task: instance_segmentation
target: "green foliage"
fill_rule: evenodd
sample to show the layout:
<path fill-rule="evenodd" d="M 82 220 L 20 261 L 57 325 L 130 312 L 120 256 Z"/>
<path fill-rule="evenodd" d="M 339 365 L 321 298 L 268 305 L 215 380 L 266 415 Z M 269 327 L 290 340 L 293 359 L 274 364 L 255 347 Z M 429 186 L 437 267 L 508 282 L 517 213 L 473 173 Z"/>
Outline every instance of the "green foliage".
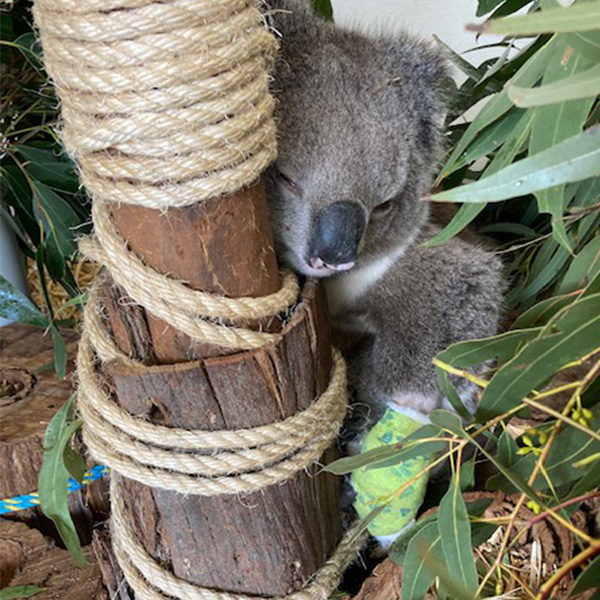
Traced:
<path fill-rule="evenodd" d="M 471 529 L 467 510 L 460 487 L 454 480 L 441 502 L 439 508 L 438 529 L 446 565 L 453 575 L 455 582 L 464 592 L 463 597 L 475 597 L 478 585 L 478 579 L 472 555 L 471 544 Z"/>
<path fill-rule="evenodd" d="M 596 30 L 600 21 L 600 5 L 596 2 L 581 3 L 568 7 L 553 7 L 547 10 L 532 13 L 522 16 L 490 21 L 486 22 L 481 30 L 487 33 L 496 33 L 510 35 L 530 35 L 543 33 L 566 32 L 575 32 Z"/>
<path fill-rule="evenodd" d="M 0 103 L 2 107 L 2 151 L 0 163 L 0 181 L 2 198 L 1 213 L 15 233 L 25 256 L 36 261 L 48 319 L 28 320 L 22 301 L 20 311 L 12 316 L 43 327 L 51 326 L 53 337 L 57 344 L 57 372 L 64 376 L 66 362 L 63 355 L 64 342 L 56 326 L 54 315 L 50 304 L 45 273 L 54 281 L 59 283 L 73 298 L 81 293 L 71 271 L 72 260 L 76 257 L 76 236 L 87 232 L 90 227 L 89 201 L 81 190 L 74 164 L 66 154 L 55 132 L 58 122 L 58 102 L 43 70 L 39 44 L 31 28 L 30 2 L 20 1 L 0 13 L 2 24 L 2 51 L 1 56 L 2 86 Z"/>
<path fill-rule="evenodd" d="M 329 21 L 333 21 L 333 9 L 330 0 L 312 0 L 314 9 L 316 14 Z"/>
<path fill-rule="evenodd" d="M 594 176 L 600 172 L 600 126 L 596 126 L 580 134 L 573 136 L 564 141 L 551 146 L 546 150 L 516 162 L 495 174 L 468 185 L 439 193 L 432 196 L 432 200 L 468 203 L 495 202 L 534 192 L 545 191 L 552 187 L 566 183 L 584 180 Z M 553 208 L 540 201 L 540 212 L 554 212 Z M 559 199 L 559 205 L 562 218 L 562 206 Z M 564 241 L 561 236 L 558 241 Z"/>
<path fill-rule="evenodd" d="M 19 600 L 32 597 L 46 590 L 42 587 L 33 585 L 23 585 L 21 586 L 16 586 L 5 588 L 0 591 L 0 600 Z"/>
<path fill-rule="evenodd" d="M 455 218 L 428 245 L 444 243 L 473 222 L 481 232 L 495 236 L 506 261 L 511 288 L 505 298 L 513 325 L 497 336 L 454 344 L 439 354 L 434 361 L 440 387 L 456 412 L 434 410 L 428 432 L 409 443 L 386 447 L 335 462 L 328 470 L 345 473 L 359 467 L 375 468 L 398 463 L 419 451 L 419 444 L 429 445 L 439 461 L 450 458 L 453 476 L 436 513 L 429 514 L 396 540 L 389 556 L 403 566 L 403 598 L 421 600 L 434 582 L 439 598 L 478 599 L 498 594 L 491 582 L 502 575 L 473 555 L 473 548 L 487 540 L 503 522 L 478 522 L 477 511 L 463 500 L 462 491 L 473 487 L 517 493 L 534 508 L 568 519 L 579 501 L 596 493 L 600 484 L 600 212 L 600 70 L 600 1 L 582 0 L 565 9 L 554 0 L 479 0 L 478 15 L 490 14 L 498 23 L 485 23 L 481 31 L 538 35 L 511 56 L 513 39 L 507 38 L 494 45 L 499 55 L 477 67 L 447 48 L 448 55 L 466 77 L 450 116 L 450 150 L 437 181 L 442 188 L 431 200 L 461 203 Z M 584 544 L 580 547 L 583 568 L 572 593 L 598 585 L 597 558 L 586 566 L 584 553 L 592 550 Z M 517 437 L 509 423 L 514 416 L 527 418 L 532 408 L 546 417 L 541 425 Z M 479 390 L 477 412 L 471 415 L 460 397 L 458 384 L 467 380 Z M 558 373 L 573 366 L 579 370 L 564 384 L 556 381 Z M 497 564 L 509 562 L 510 544 L 499 549 Z M 486 481 L 478 481 L 476 464 L 486 462 Z M 472 107 L 485 98 L 485 105 L 472 118 Z M 471 459 L 458 461 L 469 448 Z M 526 15 L 512 14 L 526 7 Z"/>
<path fill-rule="evenodd" d="M 499 59 L 486 61 L 477 69 L 463 58 L 451 55 L 455 63 L 468 77 L 459 90 L 457 106 L 451 117 L 459 116 L 484 97 L 488 102 L 466 128 L 462 124 L 451 126 L 452 151 L 442 168 L 438 181 L 446 190 L 433 196 L 433 200 L 461 202 L 462 206 L 450 224 L 428 244 L 436 245 L 457 234 L 475 219 L 502 222 L 502 227 L 490 228 L 492 233 L 503 233 L 509 250 L 515 241 L 524 251 L 514 253 L 509 275 L 518 283 L 507 296 L 509 308 L 531 306 L 541 292 L 556 291 L 561 287 L 561 280 L 579 254 L 592 253 L 585 247 L 593 241 L 599 225 L 600 169 L 599 112 L 597 96 L 600 80 L 597 64 L 600 45 L 600 30 L 593 17 L 600 5 L 597 1 L 579 2 L 567 9 L 558 6 L 554 0 L 544 0 L 540 6 L 533 2 L 527 15 L 503 19 L 500 23 L 555 21 L 554 14 L 574 14 L 587 22 L 583 33 L 566 18 L 561 21 L 561 33 L 552 35 L 553 29 L 542 28 L 543 33 L 509 60 L 504 51 Z M 488 2 L 479 3 L 481 14 L 502 9 L 505 16 L 529 2 Z M 513 42 L 506 38 L 498 48 L 509 47 Z M 484 165 L 474 170 L 476 160 Z M 500 203 L 493 209 L 489 203 Z"/>
<path fill-rule="evenodd" d="M 378 469 L 433 452 L 452 463 L 452 478 L 436 513 L 428 515 L 396 540 L 389 555 L 404 567 L 403 598 L 420 600 L 436 579 L 441 597 L 472 600 L 493 591 L 478 582 L 485 566 L 474 560 L 472 548 L 488 539 L 499 525 L 478 520 L 490 500 L 464 502 L 461 490 L 476 487 L 517 491 L 548 512 L 562 511 L 562 503 L 592 494 L 600 484 L 600 394 L 597 373 L 600 344 L 600 106 L 597 96 L 600 89 L 600 1 L 579 0 L 566 9 L 553 0 L 479 0 L 477 14 L 491 17 L 481 29 L 513 36 L 535 36 L 517 51 L 512 37 L 493 44 L 499 53 L 477 67 L 447 47 L 448 56 L 466 76 L 450 112 L 449 153 L 436 181 L 443 188 L 432 200 L 460 202 L 460 208 L 451 223 L 428 244 L 444 243 L 474 221 L 481 231 L 498 238 L 512 286 L 506 297 L 507 309 L 514 309 L 513 327 L 498 336 L 455 344 L 439 354 L 435 362 L 439 385 L 457 413 L 439 410 L 431 414 L 432 421 L 398 444 L 336 461 L 326 469 L 340 475 L 362 467 Z M 37 264 L 48 317 L 4 280 L 0 280 L 0 314 L 49 329 L 54 337 L 56 371 L 65 376 L 66 350 L 48 296 L 46 274 L 65 288 L 77 305 L 83 301 L 70 268 L 76 255 L 75 237 L 89 229 L 89 205 L 80 187 L 72 161 L 66 156 L 54 132 L 58 122 L 57 101 L 42 69 L 39 46 L 29 25 L 28 2 L 18 2 L 2 14 L 2 156 L 0 166 L 3 216 L 9 221 L 26 256 Z M 66 485 L 69 475 L 81 480 L 85 466 L 68 444 L 81 423 L 73 418 L 70 400 L 48 425 L 39 489 L 42 509 L 54 522 L 80 567 L 85 563 L 67 505 Z M 568 389 L 571 398 L 557 410 L 545 404 L 556 392 L 552 382 L 556 374 L 573 362 L 584 370 Z M 530 438 L 511 436 L 509 427 L 512 416 L 526 417 L 532 406 L 547 414 L 542 429 Z M 472 416 L 464 405 L 455 384 L 464 379 L 479 387 L 479 410 Z M 597 583 L 598 558 L 583 567 L 572 592 L 584 590 Z M 312 0 L 315 11 L 325 19 L 334 18 L 330 0 Z M 484 461 L 494 473 L 484 482 L 477 481 L 477 463 Z M 381 505 L 363 521 L 363 529 L 385 508 Z M 21 598 L 43 590 L 31 587 L 18 590 Z M 484 106 L 471 121 L 472 108 L 484 99 Z M 468 448 L 474 456 L 467 461 L 458 459 Z M 10 588 L 1 592 L 0 599 L 13 597 Z M 514 16 L 522 8 L 528 14 Z"/>
<path fill-rule="evenodd" d="M 85 471 L 85 466 L 82 459 L 73 452 L 69 445 L 72 436 L 81 426 L 81 421 L 73 419 L 72 410 L 72 398 L 70 398 L 52 419 L 47 428 L 44 446 L 44 461 L 39 475 L 38 486 L 41 507 L 45 515 L 53 520 L 65 545 L 72 555 L 76 564 L 82 568 L 86 566 L 86 561 L 82 553 L 79 539 L 68 508 L 67 497 L 67 485 L 70 474 L 81 480 Z"/>
<path fill-rule="evenodd" d="M 579 594 L 591 588 L 600 586 L 600 556 L 596 556 L 593 560 L 592 559 L 578 578 L 572 590 L 571 595 Z"/>
<path fill-rule="evenodd" d="M 34 325 L 40 327 L 45 327 L 49 325 L 49 320 L 32 302 L 7 280 L 2 276 L 0 276 L 0 317 L 19 322 Z"/>

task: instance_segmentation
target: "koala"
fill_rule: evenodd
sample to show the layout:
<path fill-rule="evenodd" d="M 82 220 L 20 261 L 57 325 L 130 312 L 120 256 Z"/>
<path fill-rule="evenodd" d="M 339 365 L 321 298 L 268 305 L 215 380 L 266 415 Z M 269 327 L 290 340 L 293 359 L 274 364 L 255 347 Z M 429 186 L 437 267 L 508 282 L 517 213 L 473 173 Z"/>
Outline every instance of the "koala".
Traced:
<path fill-rule="evenodd" d="M 347 354 L 351 384 L 358 406 L 369 407 L 364 426 L 375 421 L 390 401 L 421 418 L 445 403 L 437 385 L 432 360 L 437 353 L 456 341 L 488 336 L 497 332 L 503 291 L 502 266 L 497 257 L 476 244 L 455 238 L 441 246 L 429 248 L 421 244 L 438 230 L 430 221 L 429 203 L 421 200 L 428 191 L 443 148 L 448 65 L 438 50 L 406 34 L 373 38 L 340 29 L 314 15 L 305 4 L 287 0 L 271 1 L 273 26 L 282 38 L 271 90 L 277 99 L 278 157 L 266 176 L 267 197 L 277 252 L 281 262 L 303 275 L 324 278 L 334 327 L 359 336 L 359 340 Z"/>

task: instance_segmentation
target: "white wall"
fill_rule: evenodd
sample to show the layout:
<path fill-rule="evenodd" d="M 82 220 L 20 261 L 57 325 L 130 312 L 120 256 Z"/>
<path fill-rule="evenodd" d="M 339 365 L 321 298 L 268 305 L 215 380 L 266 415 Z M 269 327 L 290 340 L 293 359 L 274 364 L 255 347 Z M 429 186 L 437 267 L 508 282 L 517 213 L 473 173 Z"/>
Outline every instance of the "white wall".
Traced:
<path fill-rule="evenodd" d="M 475 33 L 465 31 L 465 24 L 481 22 L 483 18 L 476 18 L 477 0 L 332 0 L 335 21 L 339 25 L 364 32 L 375 31 L 393 32 L 404 29 L 428 39 L 434 34 L 458 53 L 478 45 Z M 478 64 L 490 56 L 498 56 L 498 51 L 487 51 L 483 50 L 466 55 L 470 63 Z M 479 45 L 489 43 L 498 39 L 487 36 L 479 41 Z"/>

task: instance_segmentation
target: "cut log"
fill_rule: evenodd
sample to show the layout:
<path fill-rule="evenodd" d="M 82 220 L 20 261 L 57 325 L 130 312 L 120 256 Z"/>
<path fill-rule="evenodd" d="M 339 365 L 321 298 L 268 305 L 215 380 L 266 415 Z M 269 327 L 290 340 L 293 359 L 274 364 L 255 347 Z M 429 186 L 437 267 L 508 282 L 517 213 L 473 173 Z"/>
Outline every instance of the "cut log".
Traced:
<path fill-rule="evenodd" d="M 158 271 L 186 282 L 191 288 L 232 297 L 261 296 L 276 292 L 281 286 L 268 220 L 268 215 L 262 183 L 258 183 L 242 192 L 197 205 L 162 212 L 125 204 L 112 208 L 113 219 L 132 251 Z M 170 364 L 201 357 L 223 355 L 222 350 L 195 343 L 187 336 L 140 309 L 121 311 L 114 304 L 122 304 L 123 292 L 116 289 L 109 293 L 113 304 L 109 308 L 113 332 L 120 348 L 147 364 Z"/>
<path fill-rule="evenodd" d="M 142 374 L 111 365 L 107 370 L 114 382 L 118 402 L 132 413 L 163 425 L 210 429 L 251 427 L 284 419 L 313 402 L 327 387 L 331 365 L 331 344 L 324 298 L 316 283 L 306 286 L 303 302 L 284 329 L 284 339 L 272 347 L 251 352 L 223 355 L 219 349 L 194 345 L 187 337 L 119 298 L 119 291 L 112 286 L 106 307 L 118 347 L 148 364 L 159 363 Z M 128 512 L 147 551 L 178 576 L 199 585 L 227 591 L 280 596 L 300 588 L 333 551 L 342 534 L 338 507 L 339 481 L 327 474 L 316 475 L 314 467 L 289 481 L 245 497 L 225 496 L 206 498 L 156 490 L 131 481 L 124 483 L 124 497 Z M 262 183 L 232 196 L 189 208 L 159 212 L 122 205 L 113 209 L 114 219 L 132 249 L 157 270 L 188 282 L 191 287 L 228 296 L 260 296 L 276 292 L 280 284 L 269 227 Z"/>
<path fill-rule="evenodd" d="M 46 428 L 49 422 L 73 391 L 72 382 L 68 379 L 62 381 L 57 377 L 53 367 L 53 341 L 41 328 L 18 324 L 3 327 L 0 342 L 0 349 L 2 393 L 0 399 L 0 497 L 5 498 L 37 491 L 38 477 L 43 458 L 43 444 Z M 84 501 L 84 490 L 69 495 L 69 506 L 82 541 L 86 543 L 90 541 L 93 522 L 92 514 Z M 22 521 L 57 539 L 58 535 L 52 523 L 43 516 L 38 507 L 9 514 L 9 518 Z M 72 373 L 74 369 L 73 361 L 78 339 L 77 333 L 70 330 L 62 330 L 69 356 L 68 372 Z M 99 510 L 106 510 L 106 503 L 102 491 L 103 483 L 97 482 L 91 486 L 91 491 Z"/>
<path fill-rule="evenodd" d="M 0 563 L 2 567 L 1 588 L 31 585 L 43 587 L 44 591 L 34 596 L 38 600 L 108 600 L 108 596 L 102 584 L 101 574 L 90 546 L 83 551 L 88 563 L 87 569 L 77 568 L 68 552 L 56 547 L 52 541 L 46 538 L 38 531 L 22 523 L 0 519 Z"/>
<path fill-rule="evenodd" d="M 4 497 L 31 492 L 37 488 L 37 479 L 42 460 L 43 441 L 45 430 L 50 420 L 73 391 L 70 380 L 60 381 L 56 375 L 53 366 L 53 345 L 51 337 L 41 329 L 25 325 L 11 325 L 3 328 L 0 340 L 0 351 L 2 388 L 0 410 L 0 495 Z M 73 356 L 78 336 L 73 332 L 64 331 L 68 352 Z M 69 371 L 73 372 L 73 362 L 69 366 Z"/>
<path fill-rule="evenodd" d="M 101 524 L 94 530 L 92 540 L 92 547 L 99 567 L 102 574 L 104 585 L 108 592 L 110 600 L 135 600 L 135 595 L 125 580 L 112 548 L 108 524 Z"/>

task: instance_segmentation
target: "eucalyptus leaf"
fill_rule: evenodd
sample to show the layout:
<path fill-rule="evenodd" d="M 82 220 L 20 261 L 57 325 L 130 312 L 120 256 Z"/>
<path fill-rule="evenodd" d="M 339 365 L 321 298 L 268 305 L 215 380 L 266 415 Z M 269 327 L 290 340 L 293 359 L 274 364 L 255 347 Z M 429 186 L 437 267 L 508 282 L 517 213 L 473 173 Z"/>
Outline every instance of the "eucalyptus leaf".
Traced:
<path fill-rule="evenodd" d="M 0 600 L 19 600 L 32 597 L 42 592 L 46 591 L 46 588 L 35 585 L 20 585 L 2 589 L 0 592 Z"/>
<path fill-rule="evenodd" d="M 442 450 L 446 447 L 446 442 L 439 441 L 419 442 L 424 438 L 441 437 L 442 433 L 439 428 L 432 425 L 424 425 L 405 438 L 402 442 L 383 446 L 352 456 L 341 458 L 324 467 L 324 470 L 339 475 L 347 474 L 360 468 L 379 468 L 396 465 L 400 462 Z"/>
<path fill-rule="evenodd" d="M 326 20 L 333 21 L 333 9 L 330 0 L 312 0 L 315 13 Z"/>
<path fill-rule="evenodd" d="M 462 492 L 466 492 L 474 489 L 475 483 L 475 477 L 476 455 L 473 455 L 470 459 L 463 461 L 460 466 L 459 475 L 460 486 Z"/>
<path fill-rule="evenodd" d="M 86 471 L 86 464 L 82 456 L 76 453 L 68 443 L 64 448 L 63 457 L 63 462 L 70 475 L 78 482 L 82 484 Z"/>
<path fill-rule="evenodd" d="M 35 198 L 39 204 L 39 210 L 46 230 L 46 234 L 62 257 L 70 256 L 76 251 L 75 236 L 75 228 L 80 224 L 80 217 L 65 199 L 54 192 L 50 187 L 36 180 L 31 180 Z"/>
<path fill-rule="evenodd" d="M 564 294 L 585 288 L 600 272 L 600 234 L 591 240 L 577 255 L 569 267 L 558 289 L 558 294 Z"/>
<path fill-rule="evenodd" d="M 443 230 L 430 239 L 422 244 L 427 247 L 432 247 L 444 243 L 459 233 L 473 221 L 486 207 L 487 203 L 471 203 L 461 205 L 459 209 L 450 222 Z"/>
<path fill-rule="evenodd" d="M 463 135 L 443 167 L 436 183 L 444 179 L 453 168 L 455 161 L 459 159 L 472 142 L 476 139 L 479 133 L 496 121 L 514 107 L 508 96 L 508 92 L 504 90 L 491 97 L 489 101 L 481 110 L 473 120 L 467 130 Z M 532 55 L 510 81 L 516 86 L 530 86 L 535 84 L 541 77 L 548 59 L 548 48 L 552 48 L 552 42 Z"/>
<path fill-rule="evenodd" d="M 14 285 L 0 274 L 0 317 L 13 321 L 33 325 L 40 327 L 47 327 L 50 320 L 23 294 Z"/>
<path fill-rule="evenodd" d="M 523 477 L 512 470 L 506 467 L 501 463 L 489 452 L 471 436 L 468 433 L 467 435 L 471 441 L 489 461 L 493 464 L 503 477 L 504 479 L 499 478 L 499 476 L 493 476 L 497 479 L 487 479 L 486 486 L 490 489 L 498 489 L 493 487 L 492 480 L 497 481 L 502 481 L 506 480 L 517 490 L 524 494 L 532 500 L 536 502 L 541 508 L 547 506 L 538 495 L 534 488 L 527 483 Z"/>
<path fill-rule="evenodd" d="M 81 568 L 85 567 L 87 563 L 82 553 L 79 538 L 68 508 L 67 498 L 68 494 L 67 488 L 69 473 L 65 466 L 63 459 L 65 448 L 74 433 L 81 427 L 81 421 L 70 421 L 70 415 L 72 408 L 72 396 L 51 420 L 46 431 L 44 446 L 44 458 L 38 482 L 40 505 L 44 514 L 54 522 L 66 547 L 70 552 L 77 566 Z"/>
<path fill-rule="evenodd" d="M 495 202 L 545 189 L 560 184 L 600 175 L 600 127 L 596 126 L 578 135 L 573 136 L 533 156 L 520 160 L 496 173 L 477 182 L 435 194 L 430 198 L 435 201 L 473 203 Z"/>
<path fill-rule="evenodd" d="M 421 600 L 430 586 L 434 578 L 438 578 L 441 586 L 454 600 L 473 600 L 473 594 L 456 581 L 455 574 L 449 571 L 441 545 L 440 537 L 435 523 L 430 523 L 418 532 L 409 543 L 405 557 L 402 582 L 402 600 Z"/>
<path fill-rule="evenodd" d="M 323 468 L 326 471 L 338 475 L 344 475 L 375 462 L 385 460 L 396 455 L 402 444 L 390 444 L 351 456 L 340 458 L 330 463 Z"/>
<path fill-rule="evenodd" d="M 524 312 L 517 318 L 512 327 L 517 330 L 520 329 L 531 328 L 545 324 L 550 319 L 559 311 L 572 302 L 576 298 L 572 295 L 562 295 L 548 298 L 539 302 L 529 309 Z"/>
<path fill-rule="evenodd" d="M 393 456 L 386 459 L 382 459 L 372 462 L 366 466 L 366 471 L 377 469 L 391 467 L 414 458 L 426 456 L 427 457 L 435 453 L 445 450 L 447 447 L 447 442 L 441 441 L 429 441 L 427 442 L 414 443 L 397 451 Z"/>
<path fill-rule="evenodd" d="M 486 21 L 482 27 L 475 27 L 476 30 L 486 33 L 493 33 L 507 35 L 533 35 L 541 33 L 549 33 L 572 32 L 596 30 L 600 21 L 600 4 L 596 2 L 578 3 L 570 6 L 535 12 L 526 15 L 509 17 L 497 20 Z"/>
<path fill-rule="evenodd" d="M 477 522 L 472 525 L 472 538 L 471 543 L 474 548 L 484 543 L 495 533 L 499 526 L 491 523 L 485 523 Z"/>
<path fill-rule="evenodd" d="M 79 189 L 79 182 L 72 162 L 60 156 L 55 155 L 52 151 L 24 145 L 16 145 L 15 150 L 28 162 L 25 166 L 27 171 L 35 180 L 43 182 L 43 184 L 73 193 Z M 74 203 L 71 208 L 76 209 L 76 205 Z M 82 216 L 86 214 L 83 210 Z"/>
<path fill-rule="evenodd" d="M 592 98 L 600 95 L 600 65 L 597 65 L 569 78 L 535 88 L 526 88 L 511 86 L 507 87 L 509 97 L 517 107 L 526 107 L 539 106 L 586 98 Z"/>
<path fill-rule="evenodd" d="M 408 547 L 409 544 L 413 537 L 428 525 L 433 524 L 437 526 L 438 513 L 437 511 L 422 517 L 411 527 L 403 531 L 394 541 L 390 549 L 389 558 L 398 565 L 403 565 Z"/>
<path fill-rule="evenodd" d="M 438 409 L 431 412 L 429 416 L 430 419 L 433 424 L 447 430 L 460 437 L 465 437 L 465 432 L 463 427 L 462 420 L 459 415 L 450 411 L 443 409 Z"/>
<path fill-rule="evenodd" d="M 402 565 L 405 557 L 408 545 L 413 537 L 427 525 L 432 523 L 436 525 L 439 513 L 436 511 L 423 516 L 410 528 L 402 532 L 396 539 L 391 546 L 389 555 L 390 559 L 397 564 Z M 480 498 L 465 503 L 469 515 L 477 517 L 481 517 L 486 509 L 492 502 L 492 498 Z M 475 530 L 475 523 L 473 528 Z"/>
<path fill-rule="evenodd" d="M 525 6 L 532 3 L 533 0 L 505 0 L 501 5 L 496 8 L 490 18 L 497 18 L 515 13 L 516 12 Z"/>
<path fill-rule="evenodd" d="M 529 273 L 529 281 L 522 288 L 516 287 L 509 291 L 505 297 L 506 302 L 510 307 L 519 302 L 524 303 L 535 298 L 537 294 L 556 281 L 569 261 L 571 255 L 567 249 L 559 245 L 557 241 L 553 238 L 548 238 L 543 244 L 541 248 L 538 252 Z"/>
<path fill-rule="evenodd" d="M 438 575 L 433 568 L 433 558 L 437 562 L 444 562 L 444 556 L 441 546 L 441 539 L 436 523 L 429 523 L 415 534 L 409 542 L 404 561 L 402 584 L 402 600 L 422 600 L 432 583 L 434 578 Z"/>
<path fill-rule="evenodd" d="M 600 336 L 600 294 L 595 294 L 572 304 L 561 311 L 547 324 L 538 337 L 530 342 L 523 348 L 495 374 L 484 391 L 477 409 L 476 416 L 483 419 L 489 419 L 516 406 L 526 395 L 566 365 L 586 355 L 598 347 Z"/>
<path fill-rule="evenodd" d="M 507 115 L 494 126 L 508 123 L 508 134 L 502 145 L 500 150 L 482 174 L 482 179 L 492 175 L 512 162 L 519 150 L 525 142 L 528 136 L 533 118 L 533 114 L 529 112 L 513 111 Z M 434 246 L 446 241 L 460 232 L 480 214 L 485 207 L 487 203 L 468 203 L 461 206 L 449 224 L 438 234 L 423 244 L 427 246 Z M 468 150 L 467 155 L 478 146 L 477 140 Z M 513 114 L 519 118 L 513 123 Z"/>
<path fill-rule="evenodd" d="M 446 171 L 446 176 L 459 169 L 489 154 L 498 148 L 512 135 L 518 135 L 523 130 L 524 111 L 520 110 L 511 110 L 503 117 L 485 129 L 467 149 L 459 159 L 455 161 L 451 168 Z"/>
<path fill-rule="evenodd" d="M 19 49 L 32 67 L 39 72 L 43 72 L 43 67 L 41 59 L 41 49 L 39 40 L 35 34 L 30 32 L 20 35 L 12 44 Z M 6 43 L 5 39 L 2 43 Z"/>
<path fill-rule="evenodd" d="M 456 584 L 464 591 L 467 597 L 475 598 L 478 585 L 478 578 L 473 559 L 471 543 L 471 530 L 468 513 L 462 495 L 460 487 L 455 480 L 451 484 L 442 500 L 439 508 L 438 527 L 443 553 L 445 557 L 445 563 L 455 579 Z"/>
<path fill-rule="evenodd" d="M 477 9 L 476 14 L 477 16 L 481 16 L 486 14 L 490 12 L 504 2 L 504 0 L 479 0 Z"/>
<path fill-rule="evenodd" d="M 574 463 L 600 451 L 600 442 L 581 431 L 572 427 L 563 429 L 555 443 L 551 448 L 544 462 L 545 471 L 554 487 L 570 484 L 581 476 L 581 470 L 573 467 Z M 529 479 L 534 468 L 536 460 L 532 455 L 526 455 L 510 465 L 510 472 L 524 479 Z M 499 489 L 508 493 L 516 491 L 515 485 L 503 479 L 502 475 L 497 475 L 490 478 L 487 483 L 488 489 L 493 490 Z M 549 489 L 548 480 L 540 475 L 536 479 L 532 487 L 537 491 L 545 491 Z M 600 418 L 595 418 L 589 428 L 596 433 L 600 432 Z"/>
<path fill-rule="evenodd" d="M 600 555 L 592 559 L 587 565 L 578 577 L 570 593 L 570 597 L 574 596 L 594 587 L 600 587 Z"/>
<path fill-rule="evenodd" d="M 566 43 L 575 50 L 574 51 L 581 54 L 590 60 L 596 62 L 600 61 L 600 31 L 596 30 L 595 31 L 577 32 L 575 33 L 563 34 Z"/>
<path fill-rule="evenodd" d="M 600 461 L 596 461 L 586 468 L 578 469 L 578 471 L 584 471 L 574 485 L 569 494 L 572 497 L 577 497 L 597 488 L 600 486 Z"/>
<path fill-rule="evenodd" d="M 68 356 L 65 341 L 56 325 L 52 324 L 51 329 L 54 346 L 54 363 L 57 376 L 61 379 L 66 378 L 66 371 Z"/>
<path fill-rule="evenodd" d="M 507 233 L 520 236 L 521 237 L 529 237 L 533 238 L 537 235 L 535 230 L 528 226 L 521 223 L 504 223 L 496 223 L 479 228 L 479 233 L 483 234 L 494 233 Z"/>
<path fill-rule="evenodd" d="M 529 155 L 531 156 L 557 145 L 557 143 L 582 132 L 588 114 L 594 99 L 584 99 L 538 107 L 534 111 L 534 116 L 529 145 Z M 580 55 L 573 54 L 572 50 L 559 38 L 550 55 L 542 81 L 542 85 L 571 80 L 573 75 L 587 68 L 589 62 Z M 539 211 L 552 215 L 552 226 L 554 238 L 572 254 L 573 249 L 571 241 L 567 235 L 565 224 L 562 218 L 566 202 L 566 189 L 564 185 L 560 185 L 536 192 Z"/>
<path fill-rule="evenodd" d="M 436 356 L 437 360 L 451 365 L 465 368 L 477 365 L 489 360 L 496 358 L 503 362 L 513 357 L 516 352 L 528 342 L 537 337 L 543 329 L 533 328 L 531 329 L 522 329 L 511 331 L 491 337 L 477 340 L 471 340 L 455 343 Z"/>
<path fill-rule="evenodd" d="M 464 421 L 468 423 L 473 421 L 473 416 L 467 408 L 454 386 L 450 381 L 447 372 L 436 366 L 436 375 L 439 387 L 452 407 L 461 417 Z"/>
<path fill-rule="evenodd" d="M 591 295 L 595 294 L 600 293 L 600 274 L 596 274 L 592 279 L 585 289 L 581 295 L 582 298 Z"/>
<path fill-rule="evenodd" d="M 504 466 L 510 469 L 519 458 L 517 454 L 518 446 L 516 442 L 505 428 L 499 438 L 497 456 L 498 461 Z"/>

